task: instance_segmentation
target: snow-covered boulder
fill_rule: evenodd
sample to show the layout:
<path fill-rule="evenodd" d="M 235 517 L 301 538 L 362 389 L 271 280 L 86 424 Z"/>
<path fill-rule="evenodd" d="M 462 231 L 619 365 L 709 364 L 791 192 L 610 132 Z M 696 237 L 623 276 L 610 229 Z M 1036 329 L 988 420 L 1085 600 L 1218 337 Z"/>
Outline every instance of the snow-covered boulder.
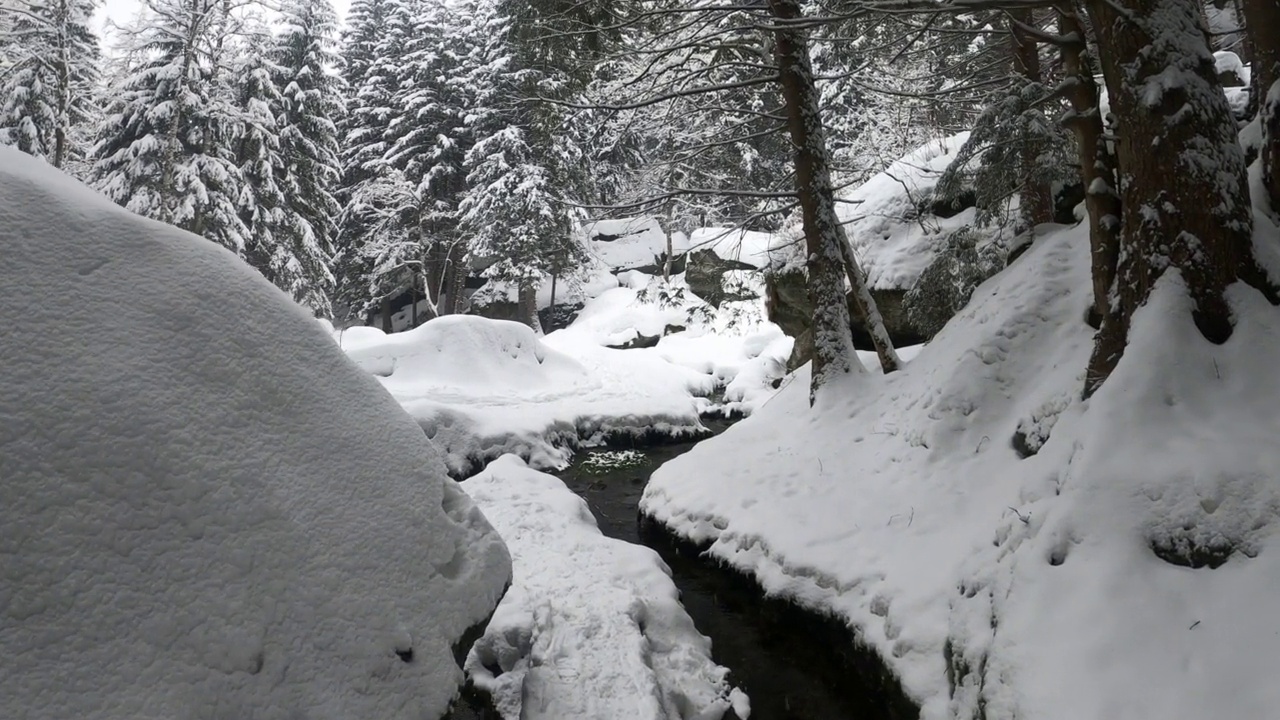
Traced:
<path fill-rule="evenodd" d="M 584 229 L 592 254 L 614 272 L 643 268 L 656 269 L 661 263 L 667 252 L 667 236 L 657 219 L 650 217 L 609 219 L 588 223 Z M 677 233 L 671 237 L 673 255 L 682 253 L 689 247 L 684 235 Z"/>
<path fill-rule="evenodd" d="M 451 473 L 462 478 L 503 453 L 514 453 L 542 468 L 564 466 L 571 454 L 568 448 L 580 442 L 599 442 L 611 437 L 656 434 L 682 437 L 706 432 L 698 418 L 698 396 L 711 392 L 712 379 L 651 354 L 600 347 L 592 335 L 562 331 L 540 338 L 522 324 L 467 315 L 436 317 L 415 330 L 374 339 L 365 333 L 348 352 L 357 363 L 380 379 L 444 454 Z"/>
<path fill-rule="evenodd" d="M 0 147 L 0 306 L 9 309 L 0 338 L 0 707 L 5 718 L 433 718 L 445 712 L 462 678 L 450 646 L 493 611 L 510 576 L 510 556 L 481 513 L 445 474 L 439 455 L 375 380 L 352 365 L 316 321 L 227 251 L 196 237 L 133 215 L 39 161 Z"/>

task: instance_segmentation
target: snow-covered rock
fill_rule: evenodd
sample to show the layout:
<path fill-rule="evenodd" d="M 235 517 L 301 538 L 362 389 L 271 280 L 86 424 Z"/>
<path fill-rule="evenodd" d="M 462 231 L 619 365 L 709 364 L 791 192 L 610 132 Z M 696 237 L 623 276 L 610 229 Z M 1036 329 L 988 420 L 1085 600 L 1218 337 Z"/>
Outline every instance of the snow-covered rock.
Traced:
<path fill-rule="evenodd" d="M 606 266 L 615 272 L 647 267 L 656 265 L 667 252 L 667 236 L 657 219 L 650 217 L 608 219 L 589 223 L 583 228 L 592 253 Z M 671 237 L 673 254 L 678 255 L 688 249 L 688 241 L 682 233 L 676 233 Z"/>
<path fill-rule="evenodd" d="M 899 373 L 858 375 L 810 409 L 803 370 L 754 415 L 657 470 L 646 490 L 641 509 L 683 536 L 708 545 L 708 555 L 754 576 L 768 592 L 846 620 L 899 678 L 926 718 L 1036 719 L 1271 717 L 1280 703 L 1280 688 L 1271 677 L 1280 661 L 1272 598 L 1280 596 L 1280 487 L 1277 483 L 1280 388 L 1272 379 L 1280 357 L 1280 320 L 1258 292 L 1239 286 L 1229 294 L 1238 327 L 1228 343 L 1211 345 L 1194 329 L 1187 294 L 1174 277 L 1164 279 L 1135 319 L 1128 348 L 1116 371 L 1089 401 L 1080 398 L 1094 331 L 1082 321 L 1090 291 L 1087 229 L 1067 227 L 1041 236 L 1023 259 L 978 288 L 971 303 Z M 1264 264 L 1280 268 L 1280 230 L 1259 214 L 1257 242 Z"/>
<path fill-rule="evenodd" d="M 780 236 L 770 233 L 729 228 L 713 228 L 694 229 L 689 238 L 689 251 L 711 250 L 723 260 L 741 263 L 760 269 L 768 267 L 774 255 L 783 252 L 779 246 L 783 241 Z"/>
<path fill-rule="evenodd" d="M 727 670 L 711 661 L 711 642 L 699 633 L 680 603 L 667 567 L 653 550 L 603 536 L 585 502 L 555 477 L 532 470 L 516 456 L 504 456 L 462 485 L 504 536 L 515 560 L 512 586 L 467 660 L 468 675 L 481 687 L 489 691 L 504 718 L 531 720 L 716 720 L 732 706 L 745 709 L 745 697 L 726 683 Z"/>
<path fill-rule="evenodd" d="M 361 367 L 376 375 L 441 450 L 453 475 L 462 476 L 504 453 L 516 453 L 542 469 L 566 465 L 575 444 L 600 442 L 612 436 L 670 435 L 691 436 L 705 431 L 699 420 L 699 398 L 715 388 L 711 378 L 644 352 L 603 348 L 589 335 L 561 331 L 539 339 L 529 328 L 518 323 L 457 314 L 433 319 L 414 330 L 373 339 L 372 334 L 362 334 L 349 352 Z"/>
<path fill-rule="evenodd" d="M 446 711 L 461 678 L 450 645 L 494 608 L 510 575 L 510 556 L 479 510 L 445 474 L 439 455 L 375 380 L 352 365 L 311 316 L 225 250 L 194 236 L 131 214 L 41 162 L 0 147 L 0 306 L 10 309 L 0 339 L 0 711 L 7 718 L 433 718 Z"/>
<path fill-rule="evenodd" d="M 971 207 L 945 219 L 924 211 L 943 172 L 950 165 L 969 136 L 967 131 L 930 142 L 899 159 L 845 196 L 837 211 L 846 228 L 846 233 L 873 290 L 909 289 L 945 244 L 947 235 L 958 229 L 974 225 L 975 211 Z"/>

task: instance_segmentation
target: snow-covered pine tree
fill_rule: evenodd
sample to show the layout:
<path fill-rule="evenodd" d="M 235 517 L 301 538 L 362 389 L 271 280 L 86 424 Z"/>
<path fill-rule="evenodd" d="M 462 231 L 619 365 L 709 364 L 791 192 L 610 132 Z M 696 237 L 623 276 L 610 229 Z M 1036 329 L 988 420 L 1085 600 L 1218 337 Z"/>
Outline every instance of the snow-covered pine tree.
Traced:
<path fill-rule="evenodd" d="M 283 102 L 274 80 L 278 72 L 265 54 L 250 46 L 245 48 L 235 74 L 238 107 L 241 113 L 236 150 L 237 161 L 242 177 L 242 185 L 239 203 L 242 218 L 249 230 L 249 240 L 244 252 L 245 259 L 271 281 L 279 284 L 273 268 L 287 264 L 289 256 L 286 200 L 277 179 L 277 170 L 285 166 L 280 154 L 278 114 Z"/>
<path fill-rule="evenodd" d="M 524 13 L 515 0 L 492 12 L 476 14 L 483 37 L 489 40 L 481 62 L 467 79 L 478 95 L 469 120 L 477 139 L 466 155 L 468 189 L 459 206 L 462 231 L 470 238 L 475 254 L 497 261 L 486 271 L 491 278 L 517 286 L 521 318 L 538 330 L 536 292 L 544 278 L 552 274 L 564 275 L 580 267 L 586 257 L 585 246 L 575 232 L 579 214 L 562 198 L 582 195 L 584 155 L 573 134 L 565 131 L 565 118 L 549 104 L 533 105 L 530 100 L 563 92 L 572 78 L 548 64 L 536 68 L 524 66 L 525 54 L 513 20 Z"/>
<path fill-rule="evenodd" d="M 407 190 L 400 185 L 405 178 L 391 174 L 384 158 L 388 149 L 388 128 L 401 111 L 393 105 L 401 77 L 399 65 L 407 51 L 414 13 L 413 0 L 358 0 L 351 5 L 343 40 L 341 68 L 347 89 L 346 113 L 340 118 L 342 178 L 336 194 L 341 204 L 333 265 L 336 284 L 335 297 L 358 315 L 397 290 L 398 279 L 376 277 L 379 268 L 387 268 L 373 259 L 380 254 L 368 246 L 402 215 L 400 206 Z M 393 230 L 403 240 L 399 227 Z"/>
<path fill-rule="evenodd" d="M 466 188 L 465 154 L 472 141 L 467 119 L 473 105 L 474 91 L 462 78 L 459 70 L 480 63 L 478 52 L 482 46 L 471 21 L 475 5 L 467 3 L 425 5 L 417 13 L 394 103 L 399 112 L 389 128 L 390 146 L 384 159 L 416 186 L 415 192 L 421 203 L 416 230 L 424 257 L 422 279 L 430 315 L 458 312 L 461 300 L 461 284 L 469 267 L 469 246 L 458 228 L 458 205 Z"/>
<path fill-rule="evenodd" d="M 134 212 L 169 223 L 209 239 L 242 254 L 250 234 L 241 216 L 241 176 L 231 139 L 240 125 L 223 62 L 223 40 L 230 31 L 227 4 L 219 0 L 147 0 L 141 23 L 132 34 L 136 41 L 103 121 L 96 134 L 91 173 L 94 185 L 110 198 Z"/>
<path fill-rule="evenodd" d="M 272 271 L 275 282 L 302 303 L 325 315 L 330 312 L 329 294 L 334 281 L 329 268 L 340 206 L 333 195 L 341 176 L 336 121 L 342 112 L 341 79 L 328 70 L 339 62 L 333 48 L 338 23 L 329 0 L 289 0 L 280 6 L 281 20 L 270 57 L 281 104 L 277 120 L 282 166 L 276 174 L 285 202 L 284 224 L 276 238 L 281 247 L 273 256 Z"/>
<path fill-rule="evenodd" d="M 45 159 L 56 167 L 63 167 L 84 152 L 75 142 L 78 128 L 96 119 L 97 111 L 95 87 L 99 57 L 98 40 L 89 25 L 94 8 L 93 0 L 22 0 L 14 2 L 13 9 L 0 8 L 7 21 L 0 29 L 5 61 L 0 69 L 0 143 L 12 145 L 29 154 Z"/>

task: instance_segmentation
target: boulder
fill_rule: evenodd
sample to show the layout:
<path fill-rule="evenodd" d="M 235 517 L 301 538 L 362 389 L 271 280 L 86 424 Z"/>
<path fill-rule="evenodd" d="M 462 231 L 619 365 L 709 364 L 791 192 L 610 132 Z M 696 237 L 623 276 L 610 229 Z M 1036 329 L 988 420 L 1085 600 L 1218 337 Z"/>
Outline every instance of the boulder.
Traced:
<path fill-rule="evenodd" d="M 717 253 L 710 249 L 690 251 L 686 257 L 685 280 L 693 293 L 714 307 L 719 308 L 722 303 L 735 301 L 752 299 L 752 296 L 726 290 L 723 276 L 730 271 L 739 270 L 757 271 L 754 266 L 739 261 L 721 258 Z"/>
<path fill-rule="evenodd" d="M 809 301 L 805 274 L 797 270 L 787 272 L 766 274 L 766 306 L 768 319 L 778 325 L 788 335 L 797 339 L 788 365 L 788 371 L 793 370 L 812 358 L 812 307 Z M 872 289 L 872 295 L 882 316 L 891 340 L 897 348 L 926 342 L 929 338 L 909 321 L 903 303 L 907 290 L 903 289 Z M 848 296 L 854 346 L 860 350 L 875 350 L 864 321 L 859 315 L 853 297 Z"/>

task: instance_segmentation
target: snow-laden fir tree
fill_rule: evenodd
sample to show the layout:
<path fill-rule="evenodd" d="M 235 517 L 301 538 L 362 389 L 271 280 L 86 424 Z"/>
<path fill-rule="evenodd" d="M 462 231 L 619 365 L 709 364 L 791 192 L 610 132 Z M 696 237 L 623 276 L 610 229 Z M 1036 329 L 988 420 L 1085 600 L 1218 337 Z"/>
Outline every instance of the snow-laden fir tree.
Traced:
<path fill-rule="evenodd" d="M 113 88 L 106 116 L 96 134 L 91 173 L 94 185 L 111 199 L 134 212 L 175 225 L 243 254 L 250 233 L 243 219 L 241 203 L 242 178 L 233 141 L 239 126 L 240 114 L 234 105 L 223 44 L 231 21 L 223 0 L 148 0 L 123 77 Z"/>
<path fill-rule="evenodd" d="M 357 0 L 351 6 L 342 43 L 342 72 L 347 88 L 346 112 L 340 120 L 342 177 L 336 194 L 342 204 L 335 247 L 334 268 L 337 299 L 358 315 L 397 291 L 405 273 L 398 269 L 386 276 L 387 264 L 374 259 L 386 255 L 369 247 L 372 242 L 386 239 L 388 231 L 395 235 L 396 257 L 403 257 L 406 229 L 396 226 L 404 217 L 407 188 L 403 174 L 392 174 L 386 160 L 390 124 L 401 114 L 395 103 L 402 76 L 400 64 L 407 52 L 415 8 L 412 0 Z M 384 313 L 384 321 L 389 323 L 389 313 Z"/>
<path fill-rule="evenodd" d="M 466 152 L 467 191 L 460 204 L 461 228 L 478 256 L 495 261 L 486 271 L 488 277 L 517 287 L 521 319 L 538 330 L 536 293 L 544 277 L 570 274 L 585 262 L 585 246 L 575 231 L 580 217 L 565 197 L 585 197 L 591 193 L 585 175 L 585 155 L 573 130 L 574 122 L 552 104 L 530 102 L 540 97 L 563 95 L 572 89 L 573 75 L 546 62 L 535 65 L 531 60 L 546 48 L 535 48 L 536 38 L 522 37 L 514 19 L 522 16 L 521 0 L 514 0 L 489 13 L 478 13 L 477 22 L 489 44 L 483 51 L 483 60 L 466 79 L 476 91 L 476 103 L 468 120 L 475 132 L 475 144 Z"/>
<path fill-rule="evenodd" d="M 340 78 L 328 71 L 339 62 L 333 48 L 338 23 L 329 0 L 290 0 L 280 6 L 280 27 L 269 55 L 280 105 L 277 117 L 280 156 L 283 163 L 276 174 L 285 202 L 284 224 L 276 236 L 278 247 L 271 262 L 272 280 L 301 303 L 327 315 L 333 279 L 329 269 L 340 206 L 333 195 L 341 176 L 336 122 L 342 111 Z"/>
<path fill-rule="evenodd" d="M 99 57 L 98 40 L 89 26 L 94 7 L 92 0 L 15 0 L 11 9 L 0 7 L 5 22 L 0 27 L 0 43 L 3 47 L 3 60 L 0 64 L 0 143 L 12 145 L 29 154 L 45 159 L 56 167 L 62 167 L 78 158 L 82 150 L 75 142 L 80 128 L 94 120 L 97 112 L 95 87 Z"/>
<path fill-rule="evenodd" d="M 241 113 L 235 151 L 242 181 L 239 205 L 242 219 L 248 228 L 249 238 L 244 255 L 247 261 L 275 283 L 274 268 L 287 264 L 290 257 L 286 199 L 278 181 L 277 171 L 285 166 L 280 151 L 278 115 L 283 102 L 274 80 L 278 71 L 264 54 L 247 47 L 238 63 L 235 75 L 238 107 Z"/>

